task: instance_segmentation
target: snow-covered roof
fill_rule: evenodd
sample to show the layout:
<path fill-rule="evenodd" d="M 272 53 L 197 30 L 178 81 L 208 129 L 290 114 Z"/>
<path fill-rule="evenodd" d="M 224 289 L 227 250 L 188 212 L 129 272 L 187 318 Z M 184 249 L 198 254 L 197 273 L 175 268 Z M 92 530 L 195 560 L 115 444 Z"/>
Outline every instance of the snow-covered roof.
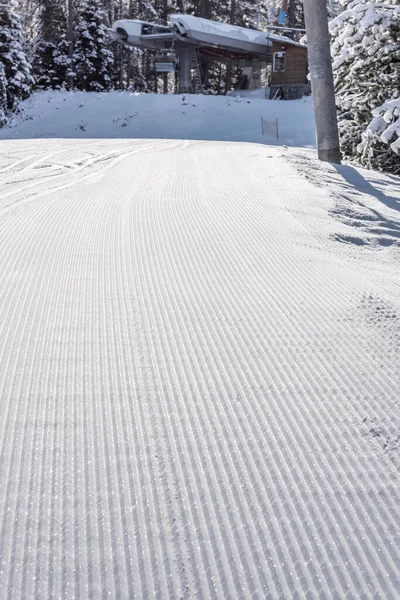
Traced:
<path fill-rule="evenodd" d="M 306 45 L 299 42 L 297 42 L 285 36 L 278 35 L 269 33 L 267 33 L 269 39 L 273 41 L 274 42 L 282 43 L 293 46 L 305 48 L 307 47 Z"/>
<path fill-rule="evenodd" d="M 186 30 L 191 31 L 200 31 L 212 35 L 249 42 L 261 44 L 266 44 L 267 35 L 263 32 L 232 25 L 228 23 L 223 23 L 184 14 L 170 14 L 170 20 L 172 24 L 178 23 L 183 25 Z"/>
<path fill-rule="evenodd" d="M 182 14 L 173 14 L 169 17 L 172 24 L 181 24 L 186 31 L 199 32 L 218 37 L 225 37 L 230 40 L 234 39 L 238 41 L 254 43 L 262 45 L 270 46 L 272 41 L 281 42 L 287 44 L 303 47 L 303 45 L 286 37 L 257 30 L 250 29 L 226 23 L 218 22 L 190 15 Z"/>
<path fill-rule="evenodd" d="M 233 52 L 240 52 L 255 55 L 264 56 L 269 53 L 273 42 L 302 47 L 304 46 L 286 37 L 270 33 L 214 21 L 194 16 L 182 14 L 173 14 L 169 17 L 171 26 L 167 27 L 156 24 L 138 20 L 119 20 L 114 23 L 112 29 L 112 37 L 117 40 L 133 46 L 154 49 L 168 49 L 176 39 L 181 44 L 186 44 L 203 48 L 218 48 Z"/>

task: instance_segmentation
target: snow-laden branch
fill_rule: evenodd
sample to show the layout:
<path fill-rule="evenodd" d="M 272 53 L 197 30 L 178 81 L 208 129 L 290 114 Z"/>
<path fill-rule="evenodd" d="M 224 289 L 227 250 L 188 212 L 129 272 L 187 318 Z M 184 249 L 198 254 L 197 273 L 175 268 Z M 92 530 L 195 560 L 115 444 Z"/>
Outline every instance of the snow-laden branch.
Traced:
<path fill-rule="evenodd" d="M 377 137 L 386 144 L 390 144 L 390 147 L 395 153 L 400 154 L 400 98 L 391 100 L 374 109 L 372 113 L 373 117 L 362 137 L 363 139 L 361 143 L 358 147 L 358 150 L 361 154 L 373 145 L 373 140 Z M 391 141 L 395 136 L 396 138 L 391 144 Z"/>

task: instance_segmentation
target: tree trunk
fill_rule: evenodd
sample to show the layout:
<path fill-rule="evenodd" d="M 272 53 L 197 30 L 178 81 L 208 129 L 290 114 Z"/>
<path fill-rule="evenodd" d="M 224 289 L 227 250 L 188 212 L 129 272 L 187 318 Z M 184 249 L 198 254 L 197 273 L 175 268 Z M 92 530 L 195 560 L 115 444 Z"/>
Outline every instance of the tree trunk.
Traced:
<path fill-rule="evenodd" d="M 72 71 L 73 66 L 72 63 L 74 48 L 74 30 L 73 26 L 74 22 L 74 13 L 73 0 L 67 0 L 67 13 L 68 11 L 67 20 L 67 35 L 68 49 L 69 67 L 69 71 L 67 83 L 68 88 L 71 89 L 74 85 Z"/>
<path fill-rule="evenodd" d="M 226 92 L 229 92 L 231 87 L 232 77 L 232 61 L 228 60 L 227 64 L 226 81 Z M 230 23 L 234 25 L 235 25 L 236 15 L 236 0 L 231 0 L 230 11 Z"/>
<path fill-rule="evenodd" d="M 289 0 L 288 13 L 288 27 L 293 28 L 297 27 L 296 26 L 296 4 L 295 0 Z M 290 38 L 294 39 L 294 32 L 290 31 L 292 32 L 285 32 L 285 35 Z"/>

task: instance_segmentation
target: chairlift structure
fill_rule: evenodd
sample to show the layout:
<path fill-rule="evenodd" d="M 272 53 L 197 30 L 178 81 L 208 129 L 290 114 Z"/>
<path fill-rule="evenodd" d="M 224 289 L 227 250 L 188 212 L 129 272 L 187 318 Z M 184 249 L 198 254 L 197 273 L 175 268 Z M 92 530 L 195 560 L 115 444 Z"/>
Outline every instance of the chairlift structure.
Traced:
<path fill-rule="evenodd" d="M 157 72 L 172 72 L 177 64 L 179 68 L 179 93 L 202 92 L 202 87 L 199 62 L 208 60 L 220 62 L 237 61 L 247 61 L 247 66 L 254 61 L 258 66 L 261 62 L 271 64 L 274 44 L 285 44 L 304 48 L 301 44 L 279 35 L 240 27 L 183 14 L 171 14 L 169 18 L 170 24 L 166 26 L 138 20 L 119 20 L 113 24 L 112 35 L 115 40 L 126 45 L 150 50 L 156 52 L 155 67 Z"/>

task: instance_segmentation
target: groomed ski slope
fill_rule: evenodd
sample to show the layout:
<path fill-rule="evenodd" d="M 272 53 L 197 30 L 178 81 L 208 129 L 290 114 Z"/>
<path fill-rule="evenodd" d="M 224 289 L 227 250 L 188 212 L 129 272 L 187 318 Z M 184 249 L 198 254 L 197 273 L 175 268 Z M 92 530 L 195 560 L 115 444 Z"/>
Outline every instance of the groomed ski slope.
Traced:
<path fill-rule="evenodd" d="M 0 599 L 73 598 L 295 599 L 316 598 L 398 599 L 400 595 L 400 379 L 399 180 L 381 175 L 316 163 L 313 153 L 254 144 L 172 140 L 48 140 L 2 141 L 0 224 Z"/>

